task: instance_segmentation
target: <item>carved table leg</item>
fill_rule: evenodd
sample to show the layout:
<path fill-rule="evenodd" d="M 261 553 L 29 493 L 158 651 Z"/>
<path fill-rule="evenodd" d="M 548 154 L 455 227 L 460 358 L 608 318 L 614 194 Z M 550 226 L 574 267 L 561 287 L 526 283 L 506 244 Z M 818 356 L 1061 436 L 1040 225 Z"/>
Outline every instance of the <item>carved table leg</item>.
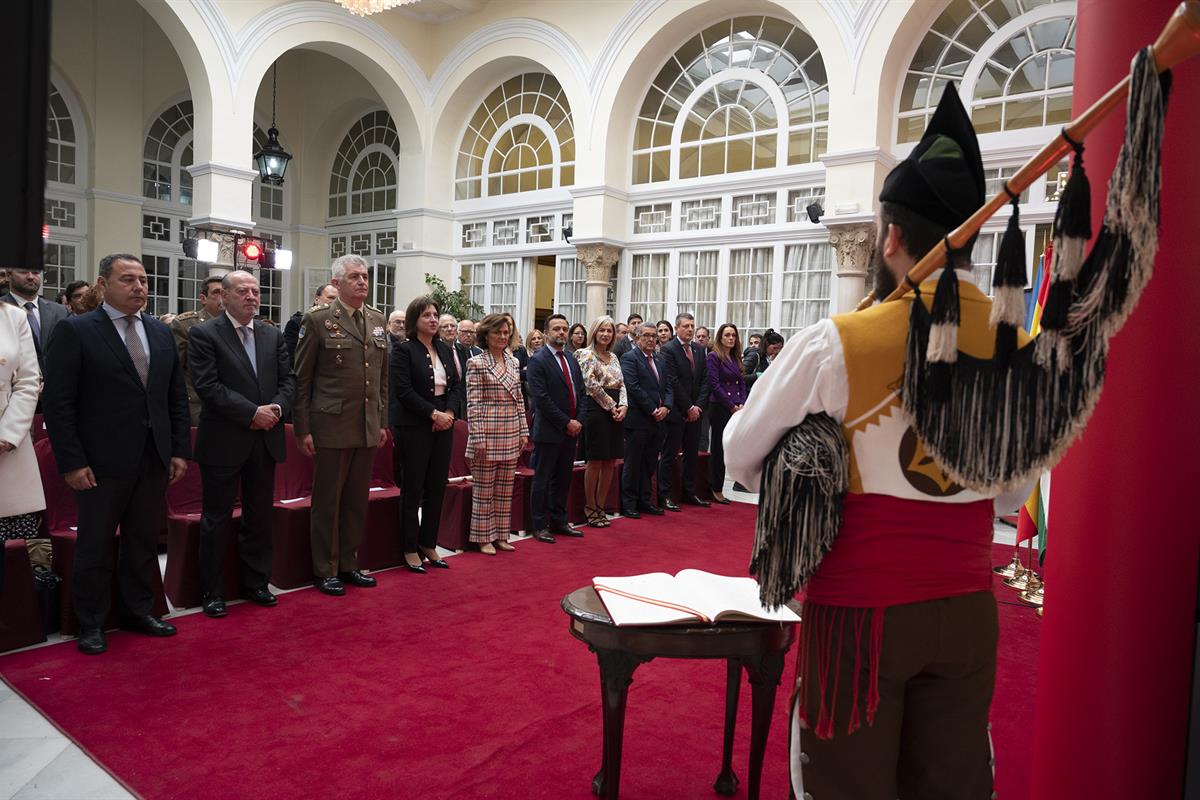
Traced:
<path fill-rule="evenodd" d="M 594 649 L 599 663 L 601 683 L 603 716 L 603 747 L 601 768 L 592 781 L 592 790 L 594 794 L 614 800 L 618 798 L 619 788 L 624 719 L 628 687 L 632 681 L 632 674 L 638 665 L 651 659 L 638 657 L 622 651 Z"/>
<path fill-rule="evenodd" d="M 752 688 L 752 725 L 749 761 L 749 771 L 748 800 L 759 800 L 761 773 L 777 688 L 781 680 L 784 663 L 784 650 L 764 654 L 760 659 L 747 660 L 745 664 Z"/>
<path fill-rule="evenodd" d="M 731 658 L 727 662 L 727 678 L 724 735 L 722 762 L 721 771 L 713 785 L 714 790 L 719 794 L 730 796 L 735 795 L 739 782 L 732 768 L 732 754 L 739 697 L 742 666 L 739 660 Z"/>

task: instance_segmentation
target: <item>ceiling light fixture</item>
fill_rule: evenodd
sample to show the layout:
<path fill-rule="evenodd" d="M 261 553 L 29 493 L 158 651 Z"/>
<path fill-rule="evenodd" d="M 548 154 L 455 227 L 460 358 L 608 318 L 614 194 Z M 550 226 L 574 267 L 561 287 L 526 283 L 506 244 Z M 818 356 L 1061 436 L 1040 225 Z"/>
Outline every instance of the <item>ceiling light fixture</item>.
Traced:
<path fill-rule="evenodd" d="M 384 11 L 400 6 L 415 3 L 419 0 L 336 0 L 337 3 L 353 14 L 360 16 L 366 16 Z"/>

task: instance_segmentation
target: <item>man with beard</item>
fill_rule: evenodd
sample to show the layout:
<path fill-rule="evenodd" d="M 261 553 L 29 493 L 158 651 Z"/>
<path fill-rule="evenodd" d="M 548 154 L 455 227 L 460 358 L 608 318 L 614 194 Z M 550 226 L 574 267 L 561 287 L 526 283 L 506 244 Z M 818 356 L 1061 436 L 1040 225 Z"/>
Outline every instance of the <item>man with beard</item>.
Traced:
<path fill-rule="evenodd" d="M 985 798 L 991 794 L 993 775 L 987 718 L 994 685 L 998 628 L 990 562 L 993 516 L 1016 508 L 1028 492 L 1022 488 L 1004 497 L 976 493 L 955 483 L 933 463 L 902 413 L 897 388 L 903 373 L 913 292 L 901 300 L 821 321 L 795 336 L 759 380 L 743 410 L 731 419 L 723 437 L 729 474 L 757 490 L 765 460 L 782 437 L 809 415 L 824 413 L 840 424 L 850 454 L 849 481 L 837 537 L 806 585 L 796 703 L 792 719 L 792 782 L 795 796 L 840 800 L 906 797 Z M 985 181 L 975 131 L 952 85 L 947 87 L 920 143 L 885 179 L 880 196 L 879 239 L 871 269 L 878 297 L 885 297 L 925 253 L 984 203 Z M 992 302 L 972 281 L 968 246 L 950 257 L 962 300 L 958 347 L 977 358 L 991 358 L 996 334 L 987 324 Z M 921 301 L 930 305 L 940 272 L 921 284 Z"/>

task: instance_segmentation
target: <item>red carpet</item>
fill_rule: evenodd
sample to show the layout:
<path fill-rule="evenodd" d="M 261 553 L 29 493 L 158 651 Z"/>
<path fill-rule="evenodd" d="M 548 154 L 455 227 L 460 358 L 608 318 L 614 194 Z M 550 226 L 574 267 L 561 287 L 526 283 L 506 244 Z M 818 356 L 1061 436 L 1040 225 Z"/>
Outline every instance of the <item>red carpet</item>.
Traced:
<path fill-rule="evenodd" d="M 290 798 L 305 797 L 586 799 L 600 760 L 600 695 L 595 657 L 570 635 L 558 601 L 596 575 L 666 571 L 690 567 L 742 575 L 752 536 L 753 507 L 739 505 L 627 522 L 551 546 L 531 541 L 491 558 L 474 552 L 451 559 L 452 569 L 422 576 L 394 570 L 379 574 L 380 587 L 333 599 L 308 590 L 284 596 L 275 610 L 237 604 L 223 621 L 192 615 L 176 620 L 180 634 L 170 641 L 120 633 L 111 636 L 108 655 L 85 658 L 69 643 L 0 658 L 0 674 L 126 784 L 146 798 Z M 719 767 L 723 708 L 724 663 L 658 660 L 638 668 L 629 694 L 621 790 L 625 798 L 716 798 L 710 787 Z M 1000 669 L 996 699 L 999 796 L 1026 798 L 1038 623 L 1030 610 L 1002 605 Z M 794 664 L 790 656 L 764 767 L 763 800 L 787 798 L 785 702 Z M 749 690 L 743 688 L 735 762 L 744 797 L 749 727 Z M 997 548 L 997 561 L 1006 562 L 1009 548 Z"/>

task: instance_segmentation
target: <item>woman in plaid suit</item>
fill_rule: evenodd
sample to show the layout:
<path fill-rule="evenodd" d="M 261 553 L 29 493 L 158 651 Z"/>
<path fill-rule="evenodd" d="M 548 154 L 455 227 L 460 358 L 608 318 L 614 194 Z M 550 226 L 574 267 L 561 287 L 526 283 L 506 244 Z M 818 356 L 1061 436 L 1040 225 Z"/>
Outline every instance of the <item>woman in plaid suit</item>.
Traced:
<path fill-rule="evenodd" d="M 520 382 L 519 362 L 508 350 L 514 328 L 508 315 L 490 314 L 478 324 L 476 334 L 478 345 L 485 348 L 483 353 L 468 360 L 466 373 L 468 438 L 466 454 L 472 461 L 473 498 L 469 540 L 480 545 L 481 552 L 494 556 L 498 550 L 513 551 L 514 547 L 509 543 L 513 482 L 518 457 L 529 437 Z"/>

